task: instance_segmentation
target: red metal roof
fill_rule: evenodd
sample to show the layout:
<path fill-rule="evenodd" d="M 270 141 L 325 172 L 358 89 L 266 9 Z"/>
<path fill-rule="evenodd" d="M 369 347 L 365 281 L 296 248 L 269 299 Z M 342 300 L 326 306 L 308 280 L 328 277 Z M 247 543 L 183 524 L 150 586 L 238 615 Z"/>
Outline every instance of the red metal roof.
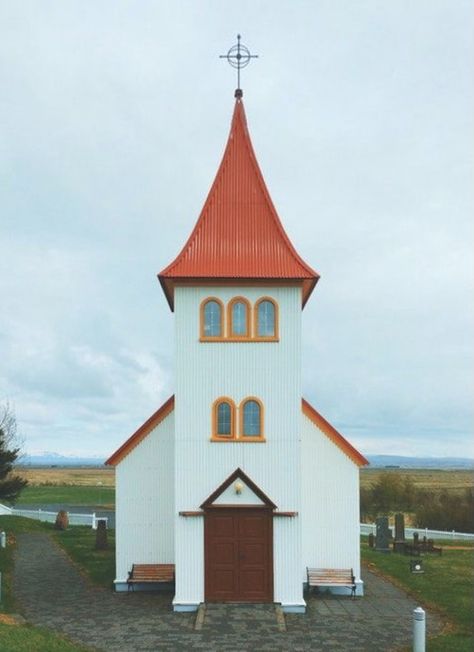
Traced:
<path fill-rule="evenodd" d="M 369 464 L 368 460 L 343 437 L 319 412 L 304 399 L 302 399 L 302 411 L 311 421 L 358 466 L 364 466 Z"/>
<path fill-rule="evenodd" d="M 132 435 L 105 461 L 105 465 L 116 465 L 134 449 L 150 432 L 174 410 L 174 395 L 172 395 L 156 412 L 152 414 L 150 418 L 141 425 L 136 432 Z"/>
<path fill-rule="evenodd" d="M 107 465 L 117 465 L 161 422 L 174 410 L 175 398 L 173 394 L 135 433 L 110 456 L 105 463 Z M 356 464 L 360 466 L 369 464 L 365 457 L 360 453 L 313 407 L 304 399 L 302 399 L 302 412 L 336 445 Z"/>
<path fill-rule="evenodd" d="M 181 282 L 203 280 L 229 281 L 239 279 L 248 281 L 269 280 L 281 280 L 292 281 L 302 285 L 304 305 L 320 277 L 297 253 L 284 230 L 271 199 L 254 153 L 247 126 L 242 98 L 236 98 L 235 106 L 229 137 L 220 167 L 198 220 L 188 240 L 177 258 L 158 275 L 170 305 L 173 310 L 174 284 Z"/>

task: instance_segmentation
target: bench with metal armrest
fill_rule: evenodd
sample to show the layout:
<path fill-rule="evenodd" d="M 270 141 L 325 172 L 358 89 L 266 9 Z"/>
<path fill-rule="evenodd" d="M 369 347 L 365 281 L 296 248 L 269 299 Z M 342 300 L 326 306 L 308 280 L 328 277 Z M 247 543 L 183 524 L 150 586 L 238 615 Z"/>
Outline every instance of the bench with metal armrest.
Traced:
<path fill-rule="evenodd" d="M 355 597 L 356 590 L 355 577 L 352 569 L 329 569 L 307 568 L 308 589 L 317 587 L 318 588 L 346 587 L 351 589 L 351 597 Z"/>
<path fill-rule="evenodd" d="M 127 585 L 128 583 L 128 589 L 133 588 L 133 584 L 142 583 L 170 583 L 174 582 L 175 574 L 175 564 L 133 564 L 132 569 L 128 574 Z"/>

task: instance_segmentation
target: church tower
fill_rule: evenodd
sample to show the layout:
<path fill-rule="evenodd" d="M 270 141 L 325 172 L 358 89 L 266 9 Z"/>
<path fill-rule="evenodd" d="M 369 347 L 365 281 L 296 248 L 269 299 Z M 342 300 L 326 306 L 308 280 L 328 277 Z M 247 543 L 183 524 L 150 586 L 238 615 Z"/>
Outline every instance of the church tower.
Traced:
<path fill-rule="evenodd" d="M 301 572 L 301 393 L 301 312 L 319 277 L 299 256 L 285 232 L 271 200 L 255 156 L 249 134 L 241 93 L 237 90 L 231 127 L 222 162 L 194 230 L 177 258 L 158 275 L 175 319 L 175 507 L 176 583 L 175 608 L 193 607 L 196 600 L 275 601 L 296 610 L 303 606 Z M 206 504 L 204 518 L 184 518 L 178 514 L 193 511 L 234 474 L 235 478 L 227 491 L 225 503 Z M 282 512 L 293 516 L 265 519 L 267 512 L 257 490 Z"/>
<path fill-rule="evenodd" d="M 151 576 L 133 580 L 134 590 L 147 590 L 168 580 L 175 611 L 196 610 L 201 602 L 280 603 L 285 612 L 305 611 L 303 592 L 309 569 L 343 569 L 352 586 L 328 586 L 335 592 L 364 594 L 360 572 L 359 468 L 368 462 L 318 411 L 302 398 L 301 313 L 318 280 L 318 274 L 300 258 L 286 234 L 269 195 L 250 140 L 241 92 L 237 89 L 230 132 L 220 167 L 195 227 L 179 255 L 158 276 L 175 321 L 175 393 L 112 454 L 105 464 L 116 466 L 116 591 L 128 591 L 137 568 Z"/>

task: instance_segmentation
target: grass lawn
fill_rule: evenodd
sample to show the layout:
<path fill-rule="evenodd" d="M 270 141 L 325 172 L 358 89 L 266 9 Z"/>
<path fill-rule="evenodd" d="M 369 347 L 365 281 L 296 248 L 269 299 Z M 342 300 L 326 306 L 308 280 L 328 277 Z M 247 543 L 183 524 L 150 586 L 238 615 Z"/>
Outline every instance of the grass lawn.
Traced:
<path fill-rule="evenodd" d="M 6 531 L 8 544 L 5 550 L 0 547 L 0 571 L 2 575 L 2 594 L 0 604 L 0 649 L 5 651 L 24 652 L 87 652 L 88 648 L 71 643 L 64 637 L 49 630 L 28 625 L 4 624 L 10 620 L 8 615 L 18 611 L 12 592 L 12 580 L 13 558 L 16 536 L 24 532 L 46 531 L 52 532 L 52 525 L 20 517 L 0 516 L 0 530 Z"/>
<path fill-rule="evenodd" d="M 35 485 L 25 487 L 16 505 L 19 509 L 24 504 L 38 505 L 45 504 L 66 504 L 71 506 L 94 506 L 98 509 L 103 508 L 113 508 L 115 505 L 115 489 L 113 486 L 81 485 Z"/>
<path fill-rule="evenodd" d="M 113 580 L 115 579 L 115 530 L 107 530 L 108 546 L 108 550 L 95 550 L 95 532 L 90 527 L 82 526 L 73 526 L 64 531 L 57 531 L 53 530 L 53 535 L 55 539 L 66 551 L 69 555 L 81 568 L 86 573 L 93 583 L 112 589 Z"/>
<path fill-rule="evenodd" d="M 87 652 L 90 648 L 82 647 L 70 642 L 65 638 L 49 630 L 28 625 L 14 625 L 2 624 L 0 621 L 0 649 L 6 652 Z"/>
<path fill-rule="evenodd" d="M 444 548 L 442 556 L 432 555 L 423 555 L 424 574 L 418 575 L 412 574 L 409 569 L 409 558 L 403 555 L 378 553 L 368 547 L 367 541 L 363 537 L 361 548 L 363 560 L 386 576 L 394 579 L 397 584 L 406 590 L 423 605 L 434 608 L 443 614 L 451 623 L 450 631 L 430 640 L 429 645 L 430 652 L 472 652 L 474 648 L 474 603 L 473 599 L 474 579 L 474 547 L 468 546 L 468 550 L 460 550 Z M 460 546 L 466 544 L 457 542 Z"/>

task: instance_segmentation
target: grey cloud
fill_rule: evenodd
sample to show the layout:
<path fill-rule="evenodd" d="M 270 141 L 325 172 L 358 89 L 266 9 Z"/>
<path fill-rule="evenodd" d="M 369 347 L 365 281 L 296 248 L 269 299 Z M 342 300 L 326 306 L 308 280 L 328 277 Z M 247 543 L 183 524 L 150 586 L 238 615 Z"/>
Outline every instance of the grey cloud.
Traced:
<path fill-rule="evenodd" d="M 192 229 L 217 169 L 228 132 L 235 75 L 217 56 L 232 44 L 237 26 L 260 59 L 243 72 L 244 100 L 255 149 L 278 212 L 299 253 L 322 274 L 304 314 L 304 391 L 318 409 L 367 453 L 392 445 L 398 434 L 409 452 L 424 451 L 428 440 L 446 454 L 465 454 L 471 445 L 473 361 L 472 243 L 474 99 L 471 63 L 474 59 L 472 3 L 439 1 L 386 3 L 242 2 L 237 5 L 213 2 L 69 3 L 3 3 L 0 7 L 1 146 L 0 283 L 0 396 L 13 396 L 30 448 L 112 450 L 172 392 L 172 318 L 154 275 L 176 255 Z"/>

